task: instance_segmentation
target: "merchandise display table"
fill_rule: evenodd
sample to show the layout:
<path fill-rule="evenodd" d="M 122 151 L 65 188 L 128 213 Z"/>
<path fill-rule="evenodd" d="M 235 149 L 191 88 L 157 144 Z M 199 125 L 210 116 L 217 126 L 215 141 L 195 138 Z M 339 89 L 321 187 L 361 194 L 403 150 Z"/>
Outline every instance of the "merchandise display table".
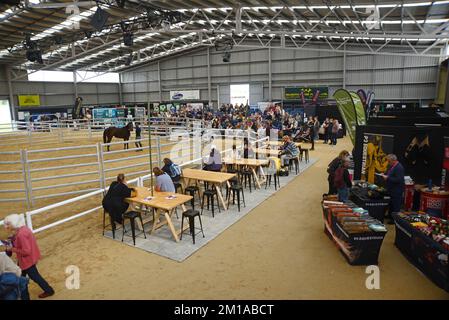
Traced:
<path fill-rule="evenodd" d="M 324 231 L 334 243 L 351 265 L 377 265 L 379 255 L 383 240 L 387 231 L 384 225 L 379 221 L 369 216 L 367 212 L 350 202 L 344 203 L 323 200 Z"/>
<path fill-rule="evenodd" d="M 413 264 L 439 287 L 449 292 L 449 267 L 448 263 L 449 249 L 449 237 L 436 242 L 434 234 L 426 235 L 430 230 L 427 224 L 423 225 L 423 230 L 413 225 L 424 223 L 420 221 L 428 221 L 436 218 L 431 217 L 425 214 L 409 213 L 399 213 L 394 215 L 396 228 L 395 245 L 409 260 Z"/>
<path fill-rule="evenodd" d="M 350 200 L 354 202 L 356 205 L 368 210 L 370 216 L 382 222 L 384 221 L 385 213 L 388 207 L 389 203 L 390 197 L 385 195 L 380 195 L 374 198 L 370 196 L 370 188 L 363 188 L 358 186 L 354 186 L 351 190 L 350 195 Z"/>

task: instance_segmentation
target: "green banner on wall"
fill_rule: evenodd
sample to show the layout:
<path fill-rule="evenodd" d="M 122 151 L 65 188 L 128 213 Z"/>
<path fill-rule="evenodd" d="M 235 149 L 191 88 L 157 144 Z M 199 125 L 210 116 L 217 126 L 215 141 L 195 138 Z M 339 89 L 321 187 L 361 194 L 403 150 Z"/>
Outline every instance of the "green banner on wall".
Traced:
<path fill-rule="evenodd" d="M 308 100 L 312 100 L 317 92 L 319 90 L 319 94 L 317 98 L 319 100 L 323 100 L 328 99 L 328 87 L 322 86 L 314 86 L 312 87 L 288 87 L 284 88 L 284 98 L 289 100 L 300 99 L 301 99 L 301 95 L 300 97 L 301 92 L 304 92 L 304 98 Z"/>
<path fill-rule="evenodd" d="M 355 134 L 357 123 L 357 117 L 353 99 L 351 93 L 344 89 L 340 89 L 335 92 L 333 96 L 337 103 L 337 105 L 342 117 L 353 145 L 355 145 Z"/>

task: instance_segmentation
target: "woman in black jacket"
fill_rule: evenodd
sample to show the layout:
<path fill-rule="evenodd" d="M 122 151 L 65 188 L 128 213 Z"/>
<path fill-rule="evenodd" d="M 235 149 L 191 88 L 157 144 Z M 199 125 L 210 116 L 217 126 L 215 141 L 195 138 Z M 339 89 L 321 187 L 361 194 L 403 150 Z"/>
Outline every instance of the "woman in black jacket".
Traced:
<path fill-rule="evenodd" d="M 112 182 L 107 193 L 102 201 L 102 205 L 105 211 L 108 212 L 112 219 L 114 221 L 120 224 L 123 222 L 122 216 L 127 210 L 129 206 L 129 203 L 125 202 L 124 199 L 130 197 L 132 192 L 134 189 L 128 187 L 126 183 L 124 174 L 120 173 L 117 177 L 117 181 Z"/>

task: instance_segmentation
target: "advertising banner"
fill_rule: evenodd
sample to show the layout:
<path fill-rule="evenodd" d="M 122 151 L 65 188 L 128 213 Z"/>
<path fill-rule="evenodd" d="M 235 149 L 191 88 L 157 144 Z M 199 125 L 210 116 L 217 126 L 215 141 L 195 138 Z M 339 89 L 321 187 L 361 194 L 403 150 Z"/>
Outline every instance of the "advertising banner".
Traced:
<path fill-rule="evenodd" d="M 337 105 L 342 117 L 353 145 L 355 144 L 355 134 L 357 122 L 357 118 L 354 103 L 351 95 L 346 89 L 340 89 L 335 92 L 333 96 L 337 103 Z"/>
<path fill-rule="evenodd" d="M 357 125 L 365 125 L 366 123 L 366 115 L 364 105 L 361 100 L 358 94 L 354 93 L 355 92 L 350 92 L 354 104 L 356 115 L 356 119 Z"/>
<path fill-rule="evenodd" d="M 309 100 L 317 101 L 318 100 L 323 100 L 328 99 L 328 87 L 324 86 L 320 87 L 288 87 L 284 88 L 284 98 L 288 100 L 292 100 L 301 99 L 303 94 L 304 99 Z"/>
<path fill-rule="evenodd" d="M 170 100 L 199 100 L 200 98 L 200 90 L 184 90 L 180 91 L 170 91 Z"/>
<path fill-rule="evenodd" d="M 363 138 L 362 168 L 361 175 L 361 179 L 370 183 L 382 186 L 384 185 L 384 180 L 377 174 L 385 174 L 387 170 L 388 164 L 386 157 L 388 154 L 393 153 L 394 147 L 394 136 L 374 133 L 364 133 Z"/>
<path fill-rule="evenodd" d="M 23 107 L 32 106 L 40 106 L 40 96 L 38 95 L 18 95 L 18 98 L 19 106 Z"/>

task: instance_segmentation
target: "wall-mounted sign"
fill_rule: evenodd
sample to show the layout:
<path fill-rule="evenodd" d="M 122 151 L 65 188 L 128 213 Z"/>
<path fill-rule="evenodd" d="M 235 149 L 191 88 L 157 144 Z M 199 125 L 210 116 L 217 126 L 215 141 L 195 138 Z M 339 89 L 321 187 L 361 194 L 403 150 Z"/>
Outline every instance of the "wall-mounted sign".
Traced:
<path fill-rule="evenodd" d="M 181 91 L 170 91 L 170 100 L 199 100 L 200 98 L 200 90 L 185 90 Z"/>
<path fill-rule="evenodd" d="M 324 86 L 322 87 L 288 87 L 284 88 L 284 98 L 288 100 L 300 99 L 302 98 L 302 94 L 300 93 L 303 93 L 305 99 L 308 100 L 314 100 L 312 101 L 323 100 L 328 99 L 328 87 Z"/>
<path fill-rule="evenodd" d="M 19 106 L 23 107 L 30 106 L 40 106 L 40 96 L 38 95 L 18 95 L 18 98 Z"/>

